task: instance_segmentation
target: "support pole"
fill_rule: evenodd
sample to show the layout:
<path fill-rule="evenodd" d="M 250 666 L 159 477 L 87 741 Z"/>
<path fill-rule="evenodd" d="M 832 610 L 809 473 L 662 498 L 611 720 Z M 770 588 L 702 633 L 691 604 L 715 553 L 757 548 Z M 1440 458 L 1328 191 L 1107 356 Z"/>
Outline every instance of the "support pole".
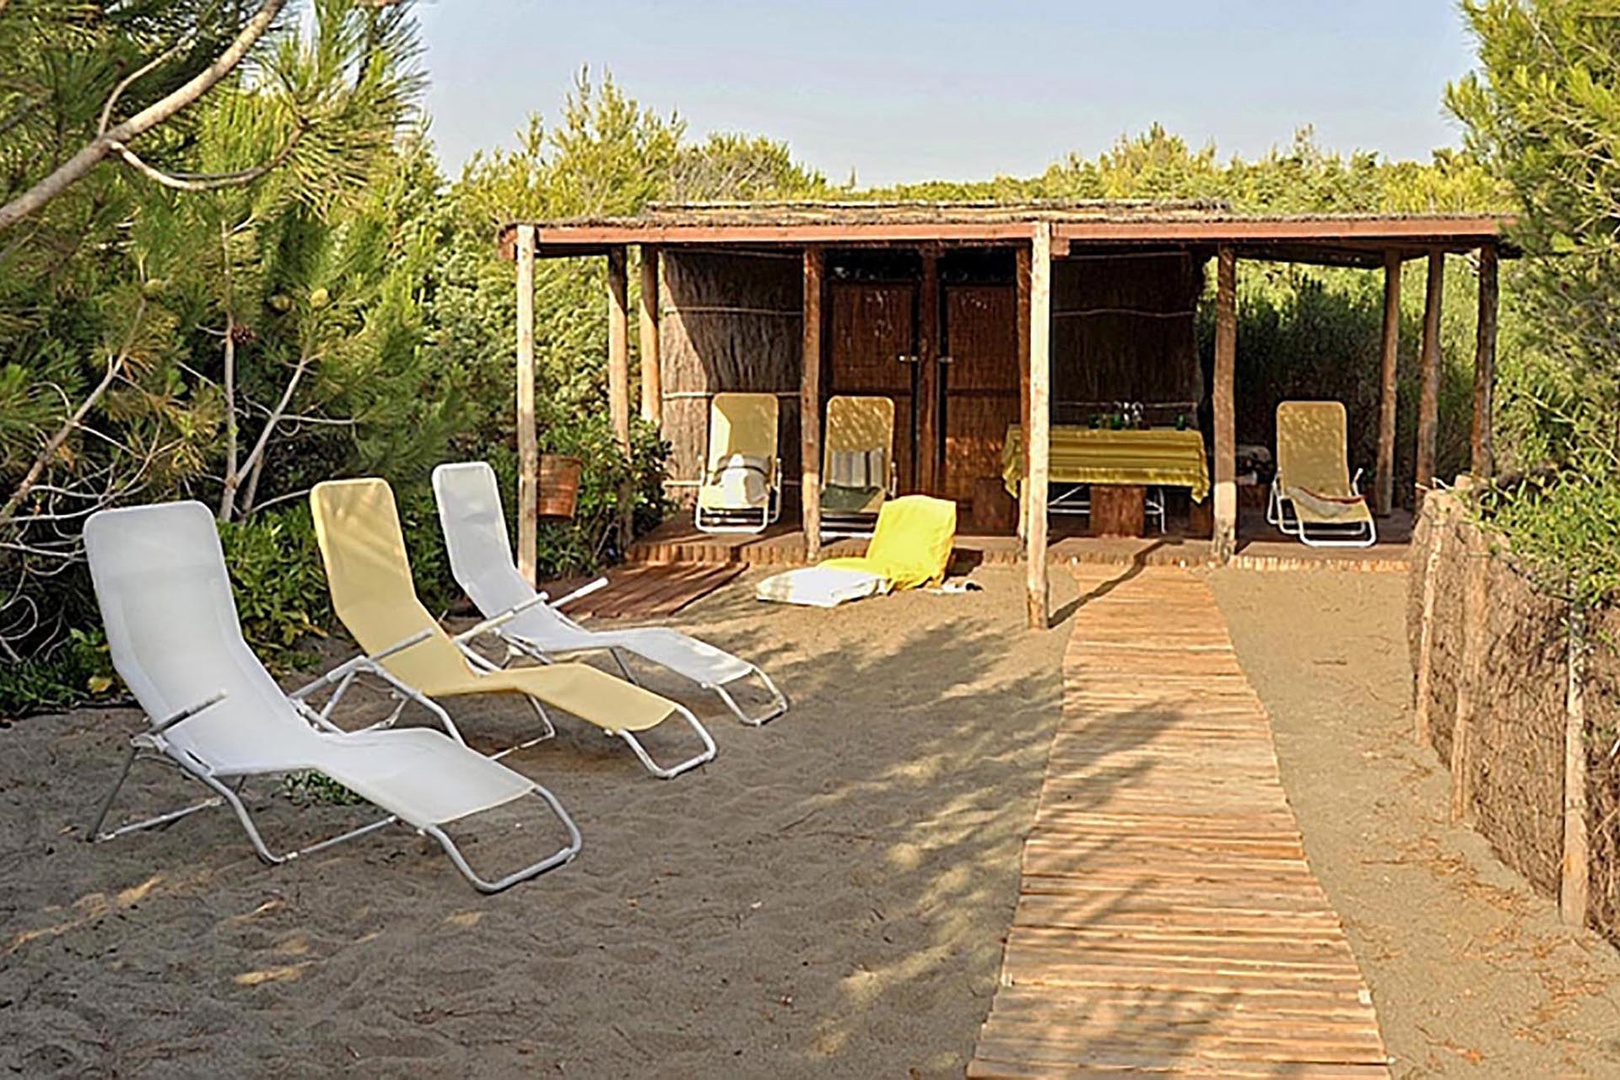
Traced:
<path fill-rule="evenodd" d="M 1425 558 L 1419 631 L 1419 645 L 1414 694 L 1415 740 L 1425 747 L 1432 746 L 1432 716 L 1434 640 L 1439 568 L 1445 559 L 1447 542 L 1452 530 L 1450 514 L 1438 512 L 1443 505 L 1449 511 L 1453 503 L 1434 504 L 1420 512 L 1429 518 L 1428 550 Z"/>
<path fill-rule="evenodd" d="M 1017 532 L 1022 554 L 1028 557 L 1028 511 L 1031 374 L 1030 362 L 1031 328 L 1031 250 L 1020 245 L 1016 254 L 1016 292 L 1018 351 L 1020 370 L 1020 430 L 1023 441 L 1023 452 L 1020 456 L 1021 473 L 1018 485 L 1018 515 Z"/>
<path fill-rule="evenodd" d="M 1477 317 L 1470 472 L 1480 481 L 1488 481 L 1493 472 L 1493 413 L 1499 284 L 1498 279 L 1498 251 L 1493 243 L 1481 248 L 1479 256 L 1478 311 Z"/>
<path fill-rule="evenodd" d="M 1585 684 L 1585 663 L 1587 644 L 1587 627 L 1584 610 L 1572 605 L 1570 613 L 1567 671 L 1563 820 L 1563 850 L 1561 863 L 1560 910 L 1562 921 L 1571 926 L 1584 926 L 1588 909 L 1590 868 L 1587 783 Z"/>
<path fill-rule="evenodd" d="M 1373 507 L 1375 515 L 1386 516 L 1392 511 L 1394 492 L 1394 468 L 1398 394 L 1398 354 L 1401 294 L 1401 260 L 1398 252 L 1390 251 L 1385 256 L 1379 422 Z"/>
<path fill-rule="evenodd" d="M 1237 513 L 1234 392 L 1237 330 L 1236 289 L 1236 254 L 1231 247 L 1221 247 L 1218 252 L 1213 402 L 1214 442 L 1214 488 L 1212 560 L 1218 564 L 1227 563 L 1236 552 Z"/>
<path fill-rule="evenodd" d="M 520 573 L 531 586 L 537 584 L 538 508 L 538 443 L 535 412 L 534 291 L 536 228 L 533 224 L 519 224 L 516 231 L 516 328 L 517 332 L 516 393 L 516 434 L 518 457 L 518 566 Z"/>
<path fill-rule="evenodd" d="M 820 382 L 822 350 L 821 337 L 824 260 L 822 249 L 813 247 L 805 249 L 803 264 L 801 380 L 800 395 L 801 469 L 801 513 L 805 536 L 807 560 L 814 563 L 820 556 L 821 427 L 821 395 Z"/>
<path fill-rule="evenodd" d="M 1029 349 L 1030 388 L 1028 425 L 1025 431 L 1025 456 L 1028 463 L 1027 582 L 1028 621 L 1031 628 L 1044 630 L 1049 627 L 1048 538 L 1048 492 L 1050 459 L 1051 311 L 1051 223 L 1036 222 L 1033 229 L 1030 264 Z"/>
<path fill-rule="evenodd" d="M 1425 493 L 1432 489 L 1435 481 L 1441 363 L 1440 330 L 1444 277 L 1444 252 L 1434 251 L 1428 257 L 1427 277 L 1421 355 L 1421 386 L 1417 438 L 1414 506 L 1420 506 Z"/>
<path fill-rule="evenodd" d="M 608 381 L 610 418 L 616 442 L 621 453 L 628 460 L 630 456 L 630 430 L 628 312 L 628 260 L 626 247 L 611 247 L 607 253 L 608 339 Z M 618 501 L 620 552 L 628 550 L 632 528 L 632 489 L 627 480 L 620 488 Z"/>
<path fill-rule="evenodd" d="M 643 245 L 640 250 L 639 338 L 640 346 L 641 400 L 641 418 L 662 429 L 662 398 L 659 287 L 660 254 L 658 247 Z"/>

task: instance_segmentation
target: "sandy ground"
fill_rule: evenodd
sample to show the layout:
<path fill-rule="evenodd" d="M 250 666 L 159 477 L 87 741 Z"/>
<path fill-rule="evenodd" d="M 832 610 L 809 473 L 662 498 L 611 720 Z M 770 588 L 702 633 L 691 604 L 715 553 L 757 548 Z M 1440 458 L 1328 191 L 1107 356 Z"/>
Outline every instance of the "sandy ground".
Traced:
<path fill-rule="evenodd" d="M 1230 625 L 1241 662 L 1272 715 L 1283 779 L 1299 818 L 1311 863 L 1340 912 L 1371 987 L 1396 1077 L 1458 1076 L 1487 1078 L 1620 1077 L 1620 955 L 1594 934 L 1570 931 L 1559 924 L 1556 908 L 1498 862 L 1478 834 L 1449 824 L 1449 774 L 1432 750 L 1412 740 L 1411 671 L 1404 637 L 1405 581 L 1399 575 L 1316 572 L 1263 574 L 1227 571 L 1210 578 Z"/>
<path fill-rule="evenodd" d="M 578 818 L 587 846 L 575 864 L 490 899 L 475 894 L 430 843 L 393 829 L 276 869 L 259 865 L 229 814 L 212 810 L 166 829 L 92 847 L 79 841 L 95 802 L 111 781 L 139 715 L 124 709 L 28 719 L 0 735 L 0 1066 L 27 1075 L 460 1075 L 890 1077 L 960 1075 L 991 998 L 1016 895 L 1019 855 L 1058 711 L 1060 658 L 1067 629 L 1027 634 L 1018 571 L 980 569 L 985 592 L 959 596 L 901 595 L 823 612 L 757 604 L 745 579 L 696 605 L 676 621 L 768 667 L 795 702 L 789 715 L 762 731 L 741 727 L 698 693 L 686 693 L 721 744 L 717 762 L 669 783 L 649 778 L 623 746 L 581 726 L 508 761 L 552 788 Z M 273 788 L 248 788 L 272 843 L 361 820 L 352 809 L 297 810 Z M 468 854 L 487 869 L 553 849 L 532 821 L 521 832 L 503 820 L 479 823 Z M 516 742 L 531 714 L 515 701 L 493 701 L 454 708 L 471 740 Z M 147 814 L 192 796 L 178 775 L 153 765 L 138 773 L 124 806 Z M 1073 584 L 1055 575 L 1057 602 Z"/>

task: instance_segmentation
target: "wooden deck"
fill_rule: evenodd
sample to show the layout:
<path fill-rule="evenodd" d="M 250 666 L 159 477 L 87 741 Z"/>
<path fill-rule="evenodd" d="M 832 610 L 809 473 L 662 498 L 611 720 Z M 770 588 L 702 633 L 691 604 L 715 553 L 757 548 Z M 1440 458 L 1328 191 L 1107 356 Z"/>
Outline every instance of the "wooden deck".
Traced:
<path fill-rule="evenodd" d="M 652 565 L 633 565 L 616 568 L 608 575 L 608 585 L 566 606 L 570 618 L 647 618 L 673 615 L 695 600 L 707 595 L 738 576 L 746 568 L 740 564 L 667 563 Z M 562 597 L 592 579 L 579 578 L 545 584 L 541 586 L 551 597 Z"/>
<path fill-rule="evenodd" d="M 628 561 L 642 564 L 691 563 L 790 566 L 806 562 L 805 537 L 797 522 L 782 522 L 757 535 L 699 533 L 688 514 L 679 514 L 631 546 Z M 1310 548 L 1269 528 L 1261 511 L 1248 511 L 1242 524 L 1234 566 L 1247 569 L 1298 569 L 1318 567 L 1353 570 L 1406 572 L 1411 529 L 1410 515 L 1402 512 L 1380 522 L 1380 543 L 1370 548 Z M 1090 537 L 1075 519 L 1055 518 L 1047 556 L 1052 564 L 1076 564 L 1193 566 L 1207 562 L 1209 542 L 1175 532 L 1138 539 Z M 976 532 L 970 520 L 959 526 L 953 570 L 964 571 L 978 565 L 1016 565 L 1022 561 L 1021 547 L 1016 537 Z M 866 545 L 864 540 L 839 540 L 822 545 L 823 557 L 860 554 Z"/>
<path fill-rule="evenodd" d="M 1183 570 L 1140 567 L 1125 571 L 1080 570 L 1082 598 L 1065 658 L 1064 721 L 1054 740 L 1034 824 L 1023 853 L 1021 893 L 1004 954 L 1002 979 L 966 1075 L 977 1080 L 1124 1076 L 1322 1078 L 1388 1078 L 1387 1058 L 1368 991 L 1332 906 L 1307 863 L 1298 826 L 1281 785 L 1267 714 L 1237 663 L 1224 620 L 1207 585 Z"/>

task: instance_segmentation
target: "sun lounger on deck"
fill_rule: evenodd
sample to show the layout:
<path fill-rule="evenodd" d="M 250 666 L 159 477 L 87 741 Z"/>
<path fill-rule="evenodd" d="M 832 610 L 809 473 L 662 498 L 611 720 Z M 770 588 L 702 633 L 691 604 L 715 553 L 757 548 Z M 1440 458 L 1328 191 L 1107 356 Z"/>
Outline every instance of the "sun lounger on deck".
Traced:
<path fill-rule="evenodd" d="M 1295 536 L 1308 546 L 1370 546 L 1376 542 L 1376 524 L 1365 499 L 1358 489 L 1359 471 L 1352 477 L 1348 464 L 1346 411 L 1338 401 L 1286 401 L 1277 406 L 1277 470 L 1270 493 L 1267 519 L 1284 533 Z"/>

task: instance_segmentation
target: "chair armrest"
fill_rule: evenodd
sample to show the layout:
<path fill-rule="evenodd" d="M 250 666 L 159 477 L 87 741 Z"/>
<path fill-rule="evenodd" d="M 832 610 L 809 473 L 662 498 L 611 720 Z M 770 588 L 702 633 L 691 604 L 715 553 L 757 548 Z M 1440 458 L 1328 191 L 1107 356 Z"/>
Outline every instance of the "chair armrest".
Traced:
<path fill-rule="evenodd" d="M 356 657 L 335 667 L 288 695 L 292 699 L 301 700 L 322 687 L 337 683 L 352 674 L 366 667 L 374 666 L 380 661 L 419 643 L 432 636 L 432 629 L 425 629 L 373 654 Z"/>
<path fill-rule="evenodd" d="M 1362 468 L 1357 468 L 1351 479 L 1350 488 L 1352 494 L 1361 494 L 1360 489 L 1360 481 L 1364 471 Z"/>
<path fill-rule="evenodd" d="M 452 641 L 459 645 L 496 629 L 518 615 L 538 605 L 546 603 L 548 597 L 543 592 L 538 594 L 452 637 Z"/>
<path fill-rule="evenodd" d="M 213 707 L 227 698 L 228 692 L 222 689 L 205 700 L 183 709 L 160 721 L 155 721 L 149 729 L 148 734 L 161 734 Z"/>
<path fill-rule="evenodd" d="M 576 589 L 550 604 L 554 608 L 560 608 L 608 586 L 608 580 L 604 575 Z"/>

